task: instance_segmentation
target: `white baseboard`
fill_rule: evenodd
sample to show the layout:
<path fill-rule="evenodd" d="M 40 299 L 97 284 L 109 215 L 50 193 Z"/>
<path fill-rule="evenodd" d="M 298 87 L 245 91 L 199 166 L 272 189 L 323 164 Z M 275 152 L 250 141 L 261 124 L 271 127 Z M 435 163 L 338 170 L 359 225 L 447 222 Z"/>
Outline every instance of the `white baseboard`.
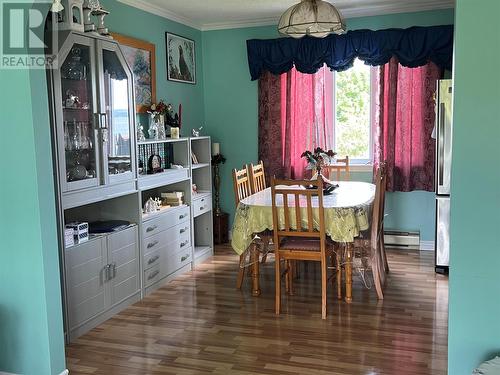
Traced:
<path fill-rule="evenodd" d="M 434 251 L 435 249 L 435 241 L 420 241 L 420 250 L 423 251 Z"/>

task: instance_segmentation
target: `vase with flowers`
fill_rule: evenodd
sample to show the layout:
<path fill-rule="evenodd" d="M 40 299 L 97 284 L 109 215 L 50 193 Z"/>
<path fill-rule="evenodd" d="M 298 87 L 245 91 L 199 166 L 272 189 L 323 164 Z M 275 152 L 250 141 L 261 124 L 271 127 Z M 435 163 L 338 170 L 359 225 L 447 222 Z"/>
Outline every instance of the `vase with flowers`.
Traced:
<path fill-rule="evenodd" d="M 316 147 L 312 152 L 308 150 L 304 151 L 301 155 L 301 157 L 306 159 L 307 163 L 306 169 L 311 170 L 315 170 L 316 172 L 312 179 L 317 178 L 318 175 L 322 175 L 322 168 L 332 163 L 336 154 L 334 151 L 330 150 L 326 151 L 319 147 Z"/>
<path fill-rule="evenodd" d="M 149 131 L 149 139 L 166 139 L 165 122 L 165 115 L 167 112 L 167 105 L 162 99 L 157 103 L 152 103 L 147 112 L 150 114 Z"/>

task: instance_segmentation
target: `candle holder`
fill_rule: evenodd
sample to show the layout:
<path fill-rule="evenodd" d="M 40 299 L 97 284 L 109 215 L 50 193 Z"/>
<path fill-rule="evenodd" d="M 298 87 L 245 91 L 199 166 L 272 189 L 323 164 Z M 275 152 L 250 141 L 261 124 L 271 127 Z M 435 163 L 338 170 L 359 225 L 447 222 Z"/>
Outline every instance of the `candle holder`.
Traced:
<path fill-rule="evenodd" d="M 225 163 L 226 159 L 222 154 L 218 153 L 212 156 L 212 164 L 214 171 L 214 188 L 215 192 L 214 197 L 214 210 L 215 216 L 220 216 L 222 213 L 220 206 L 220 164 Z"/>

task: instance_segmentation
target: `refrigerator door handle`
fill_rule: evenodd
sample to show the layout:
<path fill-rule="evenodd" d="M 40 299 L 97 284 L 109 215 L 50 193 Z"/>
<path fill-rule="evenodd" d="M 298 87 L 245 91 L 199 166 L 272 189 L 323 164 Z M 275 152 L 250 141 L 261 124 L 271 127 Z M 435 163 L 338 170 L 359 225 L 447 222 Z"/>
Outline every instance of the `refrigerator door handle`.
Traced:
<path fill-rule="evenodd" d="M 444 153 L 445 153 L 444 147 L 445 139 L 446 134 L 445 133 L 446 126 L 445 125 L 445 114 L 446 112 L 445 103 L 440 103 L 439 113 L 438 132 L 438 192 L 439 188 L 443 187 L 444 179 L 444 161 L 445 157 Z"/>

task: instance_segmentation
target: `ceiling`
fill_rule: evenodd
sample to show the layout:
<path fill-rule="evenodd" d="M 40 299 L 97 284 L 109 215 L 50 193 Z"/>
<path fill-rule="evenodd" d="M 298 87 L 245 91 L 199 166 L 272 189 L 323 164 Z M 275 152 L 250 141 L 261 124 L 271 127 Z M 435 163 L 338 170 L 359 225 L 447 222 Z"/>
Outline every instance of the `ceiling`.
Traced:
<path fill-rule="evenodd" d="M 299 2 L 299 0 L 118 0 L 118 1 L 187 25 L 202 30 L 207 30 L 242 27 L 268 25 L 277 24 L 280 16 L 287 8 Z M 341 12 L 345 18 L 395 13 L 409 12 L 451 8 L 454 7 L 455 0 L 327 0 L 333 3 Z"/>

